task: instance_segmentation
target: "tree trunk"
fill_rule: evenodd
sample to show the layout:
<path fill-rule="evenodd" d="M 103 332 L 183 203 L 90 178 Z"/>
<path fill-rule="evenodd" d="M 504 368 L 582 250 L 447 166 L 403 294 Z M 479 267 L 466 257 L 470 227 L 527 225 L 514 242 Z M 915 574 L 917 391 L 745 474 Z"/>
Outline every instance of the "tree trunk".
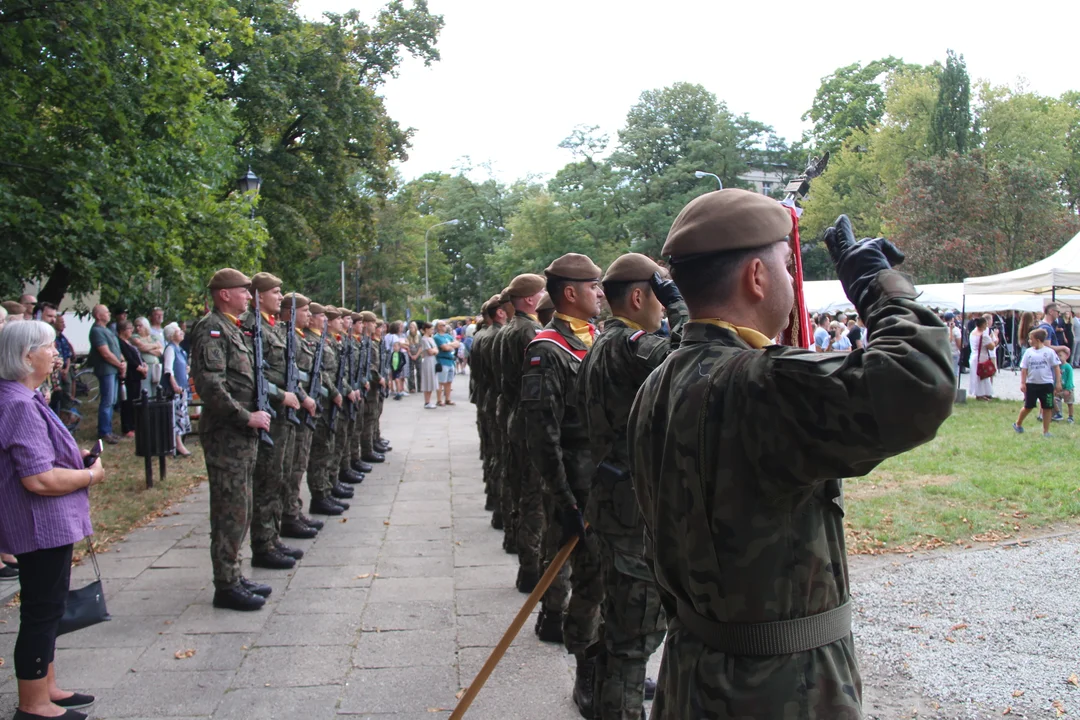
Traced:
<path fill-rule="evenodd" d="M 61 262 L 57 262 L 54 266 L 53 270 L 48 280 L 39 293 L 38 298 L 39 302 L 49 302 L 59 307 L 66 293 L 71 281 L 71 270 Z"/>

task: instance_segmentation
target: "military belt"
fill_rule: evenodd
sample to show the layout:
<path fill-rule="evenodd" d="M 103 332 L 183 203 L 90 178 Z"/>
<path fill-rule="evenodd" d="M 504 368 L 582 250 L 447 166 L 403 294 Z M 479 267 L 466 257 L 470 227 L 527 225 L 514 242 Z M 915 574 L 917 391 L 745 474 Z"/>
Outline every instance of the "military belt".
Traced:
<path fill-rule="evenodd" d="M 829 611 L 801 618 L 763 623 L 744 623 L 716 622 L 701 615 L 688 603 L 678 598 L 677 618 L 680 623 L 714 650 L 732 655 L 753 656 L 787 655 L 806 651 L 825 646 L 849 636 L 851 632 L 851 606 L 847 602 Z"/>

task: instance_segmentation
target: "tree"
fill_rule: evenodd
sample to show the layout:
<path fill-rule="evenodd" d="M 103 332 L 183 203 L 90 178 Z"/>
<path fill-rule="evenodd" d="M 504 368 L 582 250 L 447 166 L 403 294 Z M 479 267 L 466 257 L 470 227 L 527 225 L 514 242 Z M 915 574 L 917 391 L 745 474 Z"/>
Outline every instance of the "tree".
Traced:
<path fill-rule="evenodd" d="M 931 128 L 931 145 L 934 152 L 940 156 L 950 152 L 964 154 L 968 149 L 968 137 L 971 129 L 970 82 L 963 56 L 957 56 L 952 50 L 948 50 L 945 67 L 939 78 L 939 89 L 937 103 L 934 111 Z"/>

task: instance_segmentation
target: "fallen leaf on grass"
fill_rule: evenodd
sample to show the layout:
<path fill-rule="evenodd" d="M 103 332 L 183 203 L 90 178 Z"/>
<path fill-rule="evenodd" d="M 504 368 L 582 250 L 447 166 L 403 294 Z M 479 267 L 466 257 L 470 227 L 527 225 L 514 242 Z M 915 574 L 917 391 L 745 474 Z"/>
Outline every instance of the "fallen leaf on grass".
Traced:
<path fill-rule="evenodd" d="M 179 660 L 182 659 L 187 659 L 193 657 L 196 653 L 196 649 L 188 649 L 184 650 L 180 650 L 175 653 L 175 658 Z"/>
<path fill-rule="evenodd" d="M 1021 690 L 1015 690 L 1012 693 L 1013 698 L 1017 698 L 1022 697 L 1025 693 L 1025 691 Z"/>

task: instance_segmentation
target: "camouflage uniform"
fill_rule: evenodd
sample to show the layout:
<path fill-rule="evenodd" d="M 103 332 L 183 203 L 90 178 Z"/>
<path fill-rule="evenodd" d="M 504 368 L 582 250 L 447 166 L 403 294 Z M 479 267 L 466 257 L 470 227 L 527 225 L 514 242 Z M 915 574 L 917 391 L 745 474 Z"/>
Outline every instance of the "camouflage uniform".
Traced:
<path fill-rule="evenodd" d="M 653 370 L 660 365 L 676 345 L 686 317 L 685 304 L 680 301 L 668 308 L 672 340 L 631 326 L 619 316 L 609 320 L 582 363 L 579 375 L 579 409 L 587 427 L 594 461 L 605 464 L 594 476 L 585 517 L 597 535 L 603 570 L 604 588 L 603 618 L 605 654 L 599 669 L 597 704 L 602 720 L 641 720 L 647 660 L 662 642 L 667 624 L 652 571 L 644 558 L 644 526 L 629 473 L 628 418 L 638 389 Z"/>
<path fill-rule="evenodd" d="M 366 376 L 369 384 L 369 388 L 364 399 L 363 429 L 361 435 L 361 456 L 375 454 L 374 443 L 379 437 L 378 417 L 381 410 L 381 396 L 379 382 L 380 374 L 382 345 L 381 341 L 369 336 L 370 348 L 370 355 L 369 366 L 366 370 Z"/>
<path fill-rule="evenodd" d="M 350 421 L 349 462 L 350 467 L 360 461 L 362 437 L 363 438 L 365 410 L 366 403 L 364 397 L 366 393 L 362 385 L 366 378 L 366 370 L 361 365 L 369 339 L 363 336 L 354 336 L 353 378 L 357 379 L 354 389 L 358 389 L 362 392 L 359 400 L 355 419 Z"/>
<path fill-rule="evenodd" d="M 470 355 L 470 398 L 477 408 L 477 426 L 480 439 L 483 474 L 488 504 L 498 508 L 499 498 L 499 487 L 496 469 L 496 458 L 498 454 L 498 444 L 496 438 L 495 400 L 497 395 L 490 372 L 490 351 L 495 337 L 501 328 L 500 325 L 490 324 L 475 332 Z"/>
<path fill-rule="evenodd" d="M 337 478 L 337 458 L 335 452 L 335 432 L 331 430 L 328 423 L 329 410 L 338 394 L 336 381 L 339 358 L 335 340 L 332 336 L 326 338 L 323 347 L 321 374 L 322 383 L 327 393 L 321 404 L 316 426 L 310 445 L 310 453 L 307 469 L 307 483 L 313 500 L 323 499 L 329 496 Z M 309 333 L 316 344 L 322 339 L 319 330 L 311 330 Z"/>
<path fill-rule="evenodd" d="M 289 473 L 289 481 L 286 486 L 283 504 L 283 520 L 298 522 L 303 508 L 300 499 L 300 486 L 309 463 L 312 438 L 314 431 L 307 423 L 307 412 L 301 411 L 297 414 L 303 421 L 296 428 L 294 438 L 294 454 L 293 463 Z M 296 352 L 298 369 L 309 376 L 313 368 L 314 356 L 317 345 L 313 340 L 319 338 L 313 333 L 297 330 Z M 316 392 L 321 391 L 321 382 L 317 382 L 315 387 Z M 316 404 L 321 406 L 321 397 L 315 397 Z M 310 383 L 302 383 L 306 388 L 310 388 Z"/>
<path fill-rule="evenodd" d="M 283 512 L 282 503 L 295 454 L 294 442 L 296 425 L 287 420 L 285 408 L 281 403 L 286 382 L 286 339 L 287 325 L 283 322 L 271 322 L 264 312 L 262 326 L 263 357 L 265 365 L 263 370 L 266 381 L 276 387 L 277 392 L 269 396 L 277 416 L 271 421 L 270 433 L 274 443 L 272 447 L 261 442 L 258 445 L 257 459 L 253 481 L 253 507 L 251 521 L 251 545 L 254 553 L 265 553 L 275 549 L 275 541 L 279 539 L 280 526 Z M 250 335 L 254 335 L 255 315 L 253 310 L 249 310 L 240 316 L 241 329 Z M 302 400 L 307 396 L 300 391 L 296 394 Z"/>
<path fill-rule="evenodd" d="M 514 520 L 513 541 L 518 553 L 520 567 L 525 571 L 538 574 L 542 569 L 543 557 L 541 548 L 545 517 L 543 487 L 541 477 L 530 460 L 525 437 L 525 416 L 519 412 L 518 400 L 521 391 L 522 361 L 526 348 L 540 328 L 539 323 L 530 315 L 519 310 L 503 330 L 496 336 L 500 369 L 500 388 L 506 399 L 506 425 L 510 442 L 505 477 L 508 482 L 504 488 L 503 519 L 506 524 L 508 507 Z"/>
<path fill-rule="evenodd" d="M 954 393 L 947 331 L 934 313 L 914 302 L 915 288 L 898 272 L 883 269 L 872 280 L 873 302 L 867 302 L 868 349 L 847 354 L 819 354 L 777 345 L 754 351 L 741 335 L 712 321 L 687 323 L 680 348 L 642 385 L 630 417 L 631 472 L 647 530 L 646 543 L 670 620 L 652 718 L 787 718 L 843 720 L 861 718 L 861 681 L 848 622 L 832 623 L 837 640 L 803 651 L 764 655 L 758 642 L 746 641 L 735 651 L 742 623 L 757 624 L 799 619 L 829 611 L 842 618 L 850 598 L 844 539 L 842 477 L 867 475 L 879 462 L 930 440 L 951 411 Z"/>
<path fill-rule="evenodd" d="M 349 419 L 351 402 L 347 399 L 343 399 L 343 404 L 336 414 L 335 427 L 335 451 L 336 461 L 333 482 L 337 482 L 338 474 L 350 469 L 351 452 L 350 445 L 355 427 L 355 421 Z M 335 338 L 339 355 L 339 362 L 345 365 L 342 381 L 341 393 L 346 396 L 352 391 L 351 376 L 352 364 L 356 362 L 354 342 L 349 335 L 339 335 Z M 357 416 L 361 417 L 361 408 L 357 408 Z"/>
<path fill-rule="evenodd" d="M 200 438 L 204 449 L 210 490 L 211 552 L 215 588 L 224 589 L 234 586 L 240 579 L 240 549 L 250 524 L 252 496 L 252 475 L 255 468 L 258 440 L 257 431 L 246 426 L 255 408 L 254 348 L 251 339 L 239 328 L 235 319 L 216 309 L 196 323 L 191 332 L 191 376 L 204 405 L 199 424 Z"/>
<path fill-rule="evenodd" d="M 550 506 L 554 513 L 549 528 L 553 538 L 561 534 L 561 523 L 556 521 L 557 514 L 575 506 L 583 511 L 587 507 L 594 466 L 588 435 L 578 408 L 578 377 L 581 359 L 552 342 L 533 341 L 527 348 L 522 361 L 521 394 L 518 411 L 523 423 L 529 456 L 545 483 Z M 563 632 L 565 646 L 570 653 L 581 653 L 598 642 L 603 585 L 599 554 L 595 533 L 588 533 L 586 542 L 578 544 L 570 558 L 572 593 L 567 604 Z M 584 353 L 586 345 L 574 335 L 566 321 L 556 317 L 545 328 L 559 333 L 571 349 Z M 545 607 L 557 610 L 561 598 L 556 596 L 550 606 L 545 595 Z"/>

